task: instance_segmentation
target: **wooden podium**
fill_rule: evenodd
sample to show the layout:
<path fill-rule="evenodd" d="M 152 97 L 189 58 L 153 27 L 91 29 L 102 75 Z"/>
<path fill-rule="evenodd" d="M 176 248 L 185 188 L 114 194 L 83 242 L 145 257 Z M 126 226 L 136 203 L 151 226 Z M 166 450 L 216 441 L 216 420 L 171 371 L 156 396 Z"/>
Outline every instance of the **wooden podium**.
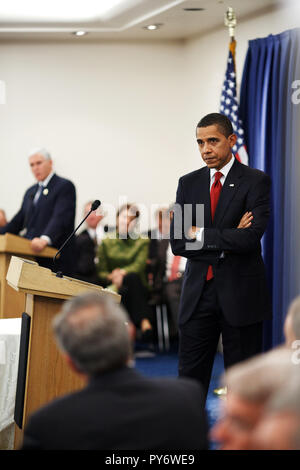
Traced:
<path fill-rule="evenodd" d="M 97 291 L 104 295 L 110 295 L 117 303 L 122 299 L 119 295 L 98 286 L 67 277 L 59 278 L 51 270 L 39 266 L 35 262 L 12 256 L 7 275 L 7 283 L 18 292 L 23 292 L 25 296 L 24 316 L 28 317 L 28 342 L 27 359 L 24 366 L 25 370 L 24 377 L 24 390 L 22 406 L 22 416 L 20 426 L 16 425 L 15 440 L 15 449 L 19 448 L 22 441 L 22 435 L 24 427 L 30 414 L 43 405 L 55 398 L 80 388 L 85 384 L 83 378 L 73 372 L 67 365 L 57 347 L 52 332 L 52 319 L 60 309 L 64 300 L 83 292 L 90 291 Z M 17 388 L 17 400 L 20 400 L 20 387 L 19 380 L 23 360 L 21 351 L 23 328 L 23 318 L 22 326 L 18 383 Z"/>
<path fill-rule="evenodd" d="M 51 247 L 47 247 L 41 252 L 37 254 L 33 252 L 30 246 L 30 240 L 24 238 L 13 234 L 6 234 L 4 235 L 0 235 L 0 318 L 11 318 L 20 317 L 20 312 L 24 311 L 25 295 L 23 292 L 16 292 L 6 283 L 6 276 L 11 258 L 12 255 L 22 256 L 24 258 L 33 260 L 37 257 L 53 258 L 57 250 Z"/>

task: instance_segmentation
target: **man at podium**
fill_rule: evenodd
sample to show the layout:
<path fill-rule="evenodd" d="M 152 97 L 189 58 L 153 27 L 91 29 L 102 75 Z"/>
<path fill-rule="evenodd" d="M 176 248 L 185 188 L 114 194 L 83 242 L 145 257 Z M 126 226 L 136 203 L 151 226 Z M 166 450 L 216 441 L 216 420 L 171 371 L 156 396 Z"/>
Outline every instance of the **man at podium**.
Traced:
<path fill-rule="evenodd" d="M 25 193 L 20 210 L 4 227 L 0 227 L 0 234 L 10 233 L 23 236 L 31 241 L 31 247 L 34 252 L 38 254 L 48 245 L 59 248 L 74 229 L 75 212 L 76 202 L 76 194 L 74 184 L 70 181 L 55 174 L 52 159 L 49 153 L 46 149 L 40 148 L 31 152 L 29 156 L 29 164 L 32 172 L 36 180 L 36 184 L 30 187 Z M 54 267 L 51 259 L 39 259 L 39 264 L 56 271 L 61 270 L 63 274 L 72 276 L 74 272 L 74 241 L 71 240 L 62 253 Z"/>

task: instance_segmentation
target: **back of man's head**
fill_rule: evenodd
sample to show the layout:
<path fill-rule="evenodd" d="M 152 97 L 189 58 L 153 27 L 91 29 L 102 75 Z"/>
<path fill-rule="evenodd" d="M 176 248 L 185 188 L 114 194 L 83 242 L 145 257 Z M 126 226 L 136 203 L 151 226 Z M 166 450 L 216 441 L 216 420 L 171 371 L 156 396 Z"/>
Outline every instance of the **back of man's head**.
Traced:
<path fill-rule="evenodd" d="M 71 360 L 76 369 L 85 375 L 92 376 L 96 375 L 125 366 L 131 358 L 132 350 L 132 346 L 129 334 L 128 319 L 126 312 L 119 304 L 107 296 L 94 292 L 79 295 L 64 303 L 61 313 L 54 318 L 53 326 L 56 340 L 60 348 Z"/>
<path fill-rule="evenodd" d="M 283 385 L 292 372 L 295 367 L 292 362 L 292 353 L 288 348 L 282 347 L 278 347 L 266 353 L 260 354 L 254 357 L 233 366 L 226 371 L 222 378 L 223 385 L 228 386 L 228 392 L 231 392 L 243 399 L 252 402 L 256 402 L 265 403 L 279 387 Z"/>

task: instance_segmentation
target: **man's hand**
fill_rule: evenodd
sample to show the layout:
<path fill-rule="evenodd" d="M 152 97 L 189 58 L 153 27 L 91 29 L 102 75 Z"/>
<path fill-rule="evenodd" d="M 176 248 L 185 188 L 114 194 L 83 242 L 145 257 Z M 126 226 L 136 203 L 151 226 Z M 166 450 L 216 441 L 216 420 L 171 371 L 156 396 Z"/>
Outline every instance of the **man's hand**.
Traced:
<path fill-rule="evenodd" d="M 252 222 L 251 222 L 253 218 L 252 213 L 253 212 L 246 212 L 241 219 L 237 228 L 241 228 L 242 229 L 250 227 Z"/>
<path fill-rule="evenodd" d="M 42 251 L 48 244 L 47 241 L 41 238 L 37 237 L 36 237 L 31 240 L 31 247 L 33 251 L 37 253 Z"/>
<path fill-rule="evenodd" d="M 195 239 L 196 237 L 196 232 L 200 230 L 200 228 L 195 226 L 191 226 L 188 233 L 188 237 L 191 239 Z"/>
<path fill-rule="evenodd" d="M 252 212 L 246 212 L 241 219 L 237 228 L 246 228 L 250 227 L 252 222 L 251 222 L 253 218 Z M 194 239 L 196 238 L 196 234 L 200 229 L 200 228 L 195 226 L 191 226 L 189 230 L 188 235 L 190 239 Z"/>

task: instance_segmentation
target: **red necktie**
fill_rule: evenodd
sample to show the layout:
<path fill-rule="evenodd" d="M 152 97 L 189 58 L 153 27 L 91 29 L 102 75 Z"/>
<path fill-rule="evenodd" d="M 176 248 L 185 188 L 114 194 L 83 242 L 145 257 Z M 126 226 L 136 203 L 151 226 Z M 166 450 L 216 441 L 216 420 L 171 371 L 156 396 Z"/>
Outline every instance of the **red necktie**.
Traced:
<path fill-rule="evenodd" d="M 215 179 L 210 191 L 211 209 L 211 215 L 212 221 L 213 221 L 220 194 L 222 189 L 222 183 L 221 185 L 220 178 L 224 175 L 220 172 L 218 170 L 215 174 Z M 209 280 L 213 278 L 213 272 L 212 267 L 213 266 L 209 265 L 207 273 L 206 280 Z"/>
<path fill-rule="evenodd" d="M 170 281 L 172 281 L 178 279 L 178 277 L 177 275 L 179 270 L 179 266 L 181 258 L 181 256 L 174 256 L 171 268 L 171 273 L 168 279 Z"/>

